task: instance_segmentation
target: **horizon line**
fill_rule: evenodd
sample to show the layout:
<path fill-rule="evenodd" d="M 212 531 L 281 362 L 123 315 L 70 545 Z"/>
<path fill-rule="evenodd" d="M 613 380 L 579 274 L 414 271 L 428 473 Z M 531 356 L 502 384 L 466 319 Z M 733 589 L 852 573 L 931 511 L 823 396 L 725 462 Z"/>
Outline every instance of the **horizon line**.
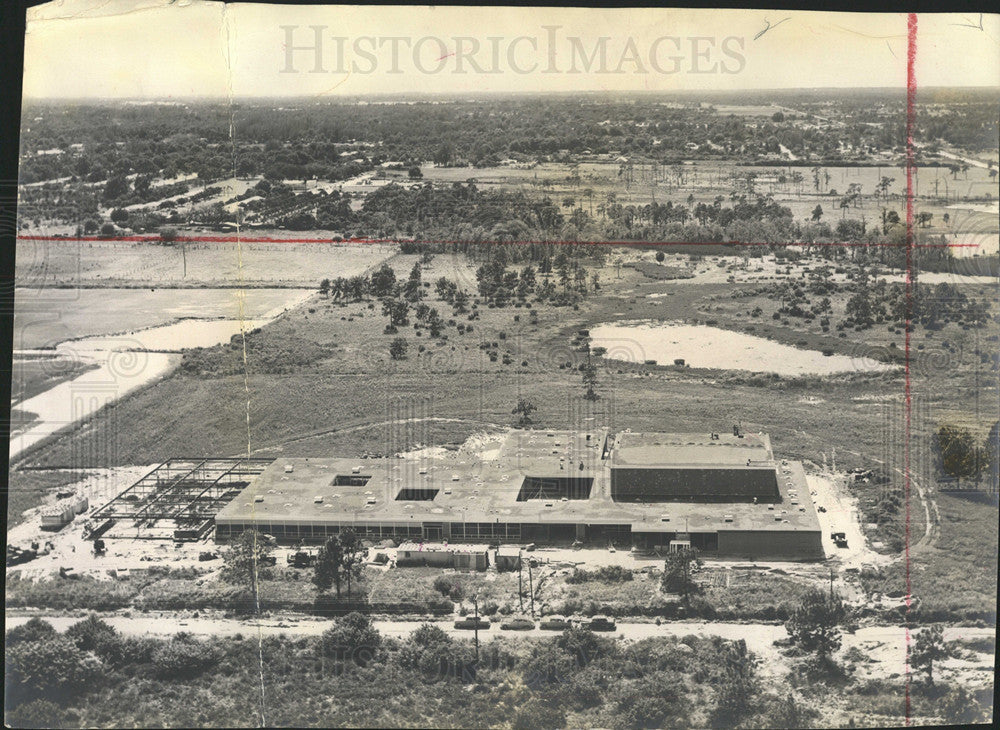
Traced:
<path fill-rule="evenodd" d="M 760 87 L 736 89 L 682 89 L 660 90 L 639 89 L 625 90 L 590 89 L 578 90 L 532 90 L 498 91 L 483 90 L 467 91 L 381 91 L 335 95 L 319 93 L 250 95 L 200 94 L 142 96 L 32 96 L 25 93 L 21 102 L 58 101 L 226 101 L 259 100 L 334 100 L 397 97 L 433 98 L 438 97 L 504 97 L 554 95 L 566 97 L 595 95 L 604 96 L 638 95 L 643 96 L 679 96 L 703 94 L 715 94 L 732 95 L 754 93 L 813 92 L 834 91 L 840 92 L 885 91 L 907 93 L 907 86 L 903 84 L 898 86 L 810 86 Z M 942 85 L 921 87 L 921 92 L 948 91 L 992 91 L 1000 93 L 1000 84 L 987 85 Z"/>

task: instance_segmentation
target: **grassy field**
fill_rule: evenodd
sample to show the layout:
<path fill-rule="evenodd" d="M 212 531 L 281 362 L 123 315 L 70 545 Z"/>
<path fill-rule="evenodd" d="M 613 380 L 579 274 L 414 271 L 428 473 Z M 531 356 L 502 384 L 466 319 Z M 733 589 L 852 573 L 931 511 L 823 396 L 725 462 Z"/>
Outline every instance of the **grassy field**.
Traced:
<path fill-rule="evenodd" d="M 939 538 L 934 546 L 917 548 L 912 552 L 908 570 L 913 595 L 920 601 L 910 609 L 913 617 L 931 621 L 949 617 L 960 617 L 994 623 L 996 616 L 997 564 L 998 539 L 997 524 L 997 504 L 993 502 L 941 493 L 934 495 L 941 515 Z M 902 595 L 906 590 L 907 567 L 904 563 L 861 577 L 868 590 L 878 590 L 887 594 Z"/>
<path fill-rule="evenodd" d="M 16 404 L 48 390 L 62 382 L 76 377 L 85 371 L 99 367 L 95 364 L 71 360 L 18 359 L 12 368 L 12 403 Z"/>
<path fill-rule="evenodd" d="M 117 241 L 23 241 L 19 243 L 15 277 L 19 287 L 38 289 L 57 287 L 126 287 L 145 286 L 168 287 L 315 287 L 321 278 L 360 274 L 396 250 L 395 246 L 371 244 L 363 246 L 339 243 L 235 243 L 189 243 L 184 245 Z M 332 240 L 330 231 L 302 231 L 294 234 L 297 239 Z M 181 234 L 191 236 L 222 234 L 186 229 Z M 269 231 L 267 237 L 281 237 Z"/>

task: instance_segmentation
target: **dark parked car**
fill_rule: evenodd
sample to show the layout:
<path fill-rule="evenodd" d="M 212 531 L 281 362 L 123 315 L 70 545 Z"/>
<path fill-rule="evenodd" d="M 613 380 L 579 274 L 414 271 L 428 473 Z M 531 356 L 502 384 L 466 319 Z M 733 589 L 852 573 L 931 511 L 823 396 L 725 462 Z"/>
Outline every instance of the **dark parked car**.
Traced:
<path fill-rule="evenodd" d="M 483 617 L 478 617 L 478 627 L 477 624 L 477 619 L 474 617 L 466 617 L 455 621 L 454 628 L 459 629 L 473 630 L 477 628 L 481 630 L 489 629 L 491 624 L 489 620 Z"/>
<path fill-rule="evenodd" d="M 560 615 L 551 615 L 542 619 L 539 624 L 539 628 L 545 630 L 565 630 L 571 628 L 572 624 L 572 620 Z"/>
<path fill-rule="evenodd" d="M 605 616 L 594 616 L 590 621 L 587 627 L 593 631 L 616 631 L 616 625 L 613 619 Z"/>
<path fill-rule="evenodd" d="M 501 630 L 529 631 L 535 629 L 535 622 L 525 617 L 512 617 L 502 621 L 500 625 Z"/>

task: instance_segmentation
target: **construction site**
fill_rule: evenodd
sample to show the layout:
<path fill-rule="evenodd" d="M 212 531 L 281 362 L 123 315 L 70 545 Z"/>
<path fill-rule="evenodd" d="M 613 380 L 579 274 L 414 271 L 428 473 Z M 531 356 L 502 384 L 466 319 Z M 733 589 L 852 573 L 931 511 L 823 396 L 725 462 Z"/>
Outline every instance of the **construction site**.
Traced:
<path fill-rule="evenodd" d="M 708 555 L 752 559 L 823 560 L 824 552 L 820 526 L 801 463 L 775 458 L 767 434 L 747 434 L 734 427 L 732 433 L 639 433 L 635 432 L 514 430 L 504 436 L 498 449 L 487 451 L 427 450 L 409 458 L 230 458 L 172 459 L 159 465 L 87 516 L 82 535 L 92 540 L 122 539 L 227 542 L 251 528 L 284 545 L 316 545 L 348 528 L 365 540 L 429 546 L 433 544 L 535 544 L 554 547 L 600 546 L 660 554 L 691 546 Z"/>

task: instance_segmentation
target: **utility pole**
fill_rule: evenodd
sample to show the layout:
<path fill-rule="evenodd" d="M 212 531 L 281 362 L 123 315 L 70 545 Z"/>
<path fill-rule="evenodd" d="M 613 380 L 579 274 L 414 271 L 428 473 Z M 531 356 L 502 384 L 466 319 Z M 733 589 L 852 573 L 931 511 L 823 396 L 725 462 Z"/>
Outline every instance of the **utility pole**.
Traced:
<path fill-rule="evenodd" d="M 479 638 L 478 640 L 479 626 L 478 597 L 473 598 L 475 615 L 474 622 L 475 627 L 474 630 L 474 637 L 476 661 L 477 667 L 479 662 Z"/>
<path fill-rule="evenodd" d="M 519 597 L 520 609 L 522 613 L 524 609 L 523 600 L 523 581 L 522 577 L 523 573 L 523 561 L 521 551 L 519 550 L 518 560 L 519 584 L 519 588 L 518 593 Z"/>
<path fill-rule="evenodd" d="M 531 564 L 529 561 L 529 589 L 530 595 L 531 615 L 534 619 L 534 596 L 532 574 Z"/>
<path fill-rule="evenodd" d="M 832 567 L 830 569 L 830 600 L 832 601 L 834 597 L 834 571 Z"/>

